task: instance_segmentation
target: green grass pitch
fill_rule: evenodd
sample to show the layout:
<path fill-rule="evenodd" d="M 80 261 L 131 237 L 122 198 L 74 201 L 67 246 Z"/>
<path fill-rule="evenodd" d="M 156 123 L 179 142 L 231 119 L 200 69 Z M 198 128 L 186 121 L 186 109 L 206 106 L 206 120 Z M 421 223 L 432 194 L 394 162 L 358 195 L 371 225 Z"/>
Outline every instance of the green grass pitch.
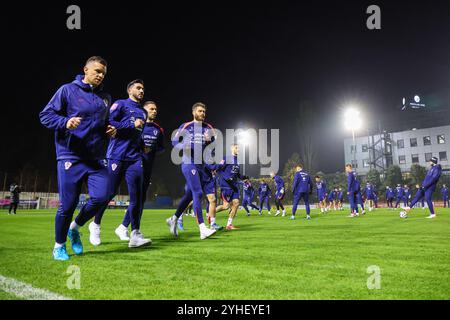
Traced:
<path fill-rule="evenodd" d="M 142 232 L 153 240 L 153 245 L 143 249 L 130 249 L 114 235 L 114 230 L 123 217 L 124 210 L 108 210 L 105 214 L 102 227 L 102 246 L 94 247 L 89 243 L 87 225 L 81 229 L 85 253 L 81 256 L 74 256 L 68 244 L 71 261 L 61 262 L 52 260 L 54 211 L 21 211 L 15 216 L 8 216 L 4 210 L 0 212 L 0 275 L 11 278 L 75 299 L 246 299 L 446 299 L 450 299 L 450 209 L 438 209 L 438 219 L 425 219 L 428 210 L 415 209 L 408 219 L 399 219 L 399 210 L 394 211 L 380 209 L 358 218 L 347 218 L 347 211 L 324 214 L 313 211 L 312 220 L 307 221 L 303 210 L 295 221 L 265 214 L 260 218 L 255 210 L 249 218 L 241 211 L 235 221 L 240 230 L 219 232 L 212 238 L 201 241 L 194 218 L 185 217 L 185 232 L 180 232 L 179 239 L 172 239 L 164 220 L 172 214 L 174 210 L 145 210 L 142 223 Z M 368 266 L 378 266 L 381 271 L 380 289 L 368 289 Z M 69 290 L 67 268 L 72 265 L 80 267 L 80 289 Z M 227 215 L 221 212 L 218 217 L 219 224 L 226 225 Z M 0 299 L 15 299 L 10 295 L 0 290 Z"/>

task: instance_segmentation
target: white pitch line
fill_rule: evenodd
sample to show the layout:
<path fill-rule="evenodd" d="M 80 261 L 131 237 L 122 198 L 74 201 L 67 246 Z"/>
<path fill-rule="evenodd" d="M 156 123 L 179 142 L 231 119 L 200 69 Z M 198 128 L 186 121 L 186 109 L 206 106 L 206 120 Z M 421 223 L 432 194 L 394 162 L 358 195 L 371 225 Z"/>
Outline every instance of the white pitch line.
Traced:
<path fill-rule="evenodd" d="M 27 300 L 70 300 L 72 299 L 57 294 L 52 292 L 45 289 L 36 288 L 28 284 L 19 281 L 12 278 L 8 278 L 0 275 L 0 290 L 14 295 L 20 298 Z"/>

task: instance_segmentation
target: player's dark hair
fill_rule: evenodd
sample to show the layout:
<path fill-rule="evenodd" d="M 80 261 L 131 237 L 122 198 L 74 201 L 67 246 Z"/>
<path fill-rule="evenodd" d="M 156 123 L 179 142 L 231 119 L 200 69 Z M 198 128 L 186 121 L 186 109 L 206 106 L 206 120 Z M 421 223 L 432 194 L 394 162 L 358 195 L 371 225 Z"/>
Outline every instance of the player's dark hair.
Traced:
<path fill-rule="evenodd" d="M 90 63 L 91 62 L 97 62 L 105 66 L 106 68 L 107 66 L 107 61 L 103 58 L 99 56 L 93 56 L 89 58 L 88 58 L 85 64 L 86 65 Z"/>
<path fill-rule="evenodd" d="M 194 111 L 196 108 L 201 107 L 205 109 L 206 111 L 206 106 L 205 104 L 200 102 L 196 102 L 192 107 L 192 111 Z"/>
<path fill-rule="evenodd" d="M 146 101 L 143 106 L 145 107 L 146 106 L 152 104 L 156 106 L 158 105 L 153 101 Z"/>
<path fill-rule="evenodd" d="M 321 178 L 318 174 L 317 176 L 316 174 L 315 179 L 321 179 Z"/>
<path fill-rule="evenodd" d="M 144 81 L 141 79 L 137 79 L 132 81 L 127 85 L 127 92 L 133 85 L 137 84 L 140 84 L 144 86 Z"/>
<path fill-rule="evenodd" d="M 344 166 L 347 167 L 353 168 L 352 164 L 348 163 Z"/>
<path fill-rule="evenodd" d="M 303 165 L 302 164 L 298 164 L 297 167 L 301 167 L 299 168 L 303 169 Z"/>

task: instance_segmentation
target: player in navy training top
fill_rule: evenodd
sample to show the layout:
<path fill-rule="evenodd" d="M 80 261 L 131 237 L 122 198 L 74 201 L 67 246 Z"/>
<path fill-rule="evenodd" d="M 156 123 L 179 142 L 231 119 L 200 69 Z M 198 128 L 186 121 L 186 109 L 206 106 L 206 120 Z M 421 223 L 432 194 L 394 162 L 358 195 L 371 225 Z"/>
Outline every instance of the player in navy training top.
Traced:
<path fill-rule="evenodd" d="M 57 157 L 58 188 L 61 202 L 55 218 L 55 243 L 53 254 L 54 260 L 70 260 L 66 248 L 67 236 L 70 240 L 74 254 L 80 254 L 84 251 L 78 228 L 82 226 L 107 205 L 109 199 L 108 195 L 109 185 L 108 173 L 104 163 L 107 138 L 116 135 L 116 128 L 108 124 L 108 113 L 111 97 L 103 91 L 102 84 L 107 71 L 107 62 L 97 55 L 88 59 L 84 67 L 84 75 L 80 75 L 71 83 L 62 86 L 39 115 L 41 123 L 46 127 L 55 131 L 55 141 Z M 73 214 L 78 204 L 83 182 L 87 184 L 89 195 L 89 199 L 82 207 L 76 219 L 72 221 Z"/>
<path fill-rule="evenodd" d="M 271 215 L 271 208 L 269 200 L 271 198 L 272 192 L 268 184 L 264 181 L 260 184 L 260 185 L 258 189 L 258 194 L 260 201 L 260 205 L 259 209 L 260 209 L 259 215 L 262 215 L 262 212 L 264 204 L 266 204 L 266 207 L 268 211 L 268 214 Z"/>
<path fill-rule="evenodd" d="M 433 205 L 432 196 L 437 187 L 440 177 L 442 173 L 442 168 L 438 161 L 437 157 L 432 157 L 430 161 L 430 168 L 423 182 L 421 187 L 420 192 L 418 192 L 416 196 L 411 203 L 410 206 L 405 208 L 406 213 L 409 213 L 410 211 L 421 198 L 421 197 L 425 197 L 428 207 L 430 214 L 428 218 L 432 218 L 430 219 L 436 218 L 436 214 Z"/>
<path fill-rule="evenodd" d="M 393 202 L 394 201 L 395 193 L 393 189 L 389 186 L 386 186 L 386 191 L 385 196 L 388 208 L 394 209 Z"/>
<path fill-rule="evenodd" d="M 403 198 L 404 206 L 406 207 L 408 206 L 411 199 L 411 193 L 410 189 L 408 185 L 404 185 L 404 191 Z"/>
<path fill-rule="evenodd" d="M 277 211 L 275 215 L 276 216 L 280 215 L 280 207 L 283 213 L 282 216 L 283 218 L 286 214 L 286 212 L 284 207 L 282 203 L 283 198 L 284 200 L 285 192 L 285 185 L 284 181 L 280 176 L 275 174 L 276 173 L 271 173 L 271 177 L 273 178 L 276 188 L 275 197 L 275 202 L 277 209 Z"/>
<path fill-rule="evenodd" d="M 259 208 L 255 205 L 253 204 L 253 200 L 255 193 L 254 187 L 252 185 L 250 181 L 251 180 L 245 180 L 243 183 L 243 194 L 244 192 L 242 205 L 247 213 L 248 217 L 250 214 L 250 210 L 249 212 L 248 205 L 252 209 L 258 210 L 259 212 Z"/>
<path fill-rule="evenodd" d="M 373 210 L 375 202 L 375 190 L 373 186 L 369 181 L 368 183 L 367 181 L 366 186 L 363 191 L 363 193 L 365 196 L 366 202 L 366 206 L 368 206 L 370 212 Z"/>
<path fill-rule="evenodd" d="M 321 213 L 323 213 L 328 210 L 327 209 L 327 190 L 325 181 L 323 181 L 321 177 L 317 175 L 315 178 L 317 192 L 317 196 L 319 204 L 320 210 L 321 208 Z"/>
<path fill-rule="evenodd" d="M 241 175 L 238 160 L 239 148 L 237 144 L 233 144 L 231 147 L 231 156 L 227 156 L 217 167 L 217 178 L 219 182 L 221 190 L 221 195 L 224 205 L 217 208 L 216 212 L 223 210 L 230 209 L 228 222 L 227 223 L 226 230 L 234 230 L 238 228 L 233 225 L 233 221 L 236 216 L 238 208 L 240 203 L 239 198 L 240 198 L 239 185 L 240 180 L 247 180 L 248 177 Z"/>
<path fill-rule="evenodd" d="M 441 189 L 441 193 L 444 204 L 444 208 L 447 207 L 449 207 L 450 209 L 449 191 L 449 188 L 445 185 L 443 185 Z"/>
<path fill-rule="evenodd" d="M 292 215 L 289 220 L 294 220 L 295 218 L 297 207 L 301 199 L 303 199 L 305 203 L 306 215 L 306 219 L 309 220 L 311 219 L 310 214 L 310 210 L 309 197 L 312 193 L 313 188 L 313 184 L 311 178 L 307 172 L 303 170 L 303 166 L 299 164 L 296 168 L 296 172 L 293 184 L 293 200 Z"/>
<path fill-rule="evenodd" d="M 359 216 L 358 204 L 360 204 L 362 209 L 362 213 L 365 213 L 360 190 L 360 183 L 356 176 L 356 172 L 354 172 L 352 164 L 346 164 L 345 169 L 347 175 L 348 187 L 347 192 L 348 198 L 350 203 L 351 213 L 349 217 L 354 217 Z"/>
<path fill-rule="evenodd" d="M 143 128 L 141 139 L 141 148 L 143 148 L 142 157 L 143 173 L 142 196 L 142 203 L 139 220 L 141 219 L 148 189 L 151 183 L 152 172 L 155 158 L 164 152 L 164 129 L 155 121 L 158 113 L 158 109 L 156 103 L 152 101 L 146 101 L 143 107 L 147 114 L 147 120 Z M 129 240 L 128 231 L 128 227 L 131 222 L 131 218 L 130 207 L 128 207 L 122 222 L 115 230 L 116 235 L 122 240 Z"/>
<path fill-rule="evenodd" d="M 340 186 L 338 189 L 338 208 L 339 210 L 343 210 L 344 196 L 344 192 L 342 188 Z"/>
<path fill-rule="evenodd" d="M 206 164 L 211 160 L 213 154 L 207 155 L 208 159 L 204 159 L 204 152 L 207 146 L 211 144 L 215 138 L 215 132 L 212 126 L 204 121 L 206 117 L 206 106 L 202 103 L 198 102 L 193 105 L 192 109 L 193 121 L 183 123 L 172 137 L 172 144 L 175 149 L 182 152 L 182 160 L 181 169 L 186 181 L 187 187 L 185 194 L 181 200 L 174 215 L 166 220 L 170 232 L 173 236 L 178 237 L 177 222 L 180 217 L 191 201 L 193 201 L 193 209 L 195 213 L 200 232 L 200 239 L 207 239 L 217 231 L 214 229 L 209 229 L 204 223 L 201 203 L 204 192 L 203 190 L 207 182 Z M 212 148 L 211 153 L 215 150 Z"/>
<path fill-rule="evenodd" d="M 109 122 L 117 128 L 117 133 L 115 137 L 110 140 L 106 156 L 107 160 L 110 183 L 110 197 L 111 201 L 116 195 L 119 187 L 123 179 L 126 182 L 130 199 L 128 208 L 129 214 L 129 219 L 132 231 L 129 238 L 129 248 L 138 247 L 151 244 L 151 240 L 144 237 L 140 230 L 140 226 L 143 201 L 143 155 L 142 135 L 145 124 L 147 120 L 147 112 L 142 106 L 142 102 L 145 90 L 143 80 L 138 79 L 130 82 L 127 86 L 128 99 L 118 100 L 110 107 Z M 90 237 L 90 242 L 94 245 L 100 245 L 101 241 L 100 236 L 100 225 L 104 210 L 96 215 L 94 221 L 89 225 Z"/>

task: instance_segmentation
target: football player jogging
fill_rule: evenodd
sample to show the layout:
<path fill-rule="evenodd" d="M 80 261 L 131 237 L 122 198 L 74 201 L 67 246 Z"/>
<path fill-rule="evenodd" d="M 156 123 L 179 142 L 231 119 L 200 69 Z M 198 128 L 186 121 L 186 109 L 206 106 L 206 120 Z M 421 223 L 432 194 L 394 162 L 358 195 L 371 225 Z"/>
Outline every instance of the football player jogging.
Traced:
<path fill-rule="evenodd" d="M 143 128 L 142 135 L 142 143 L 144 149 L 142 155 L 143 174 L 142 195 L 142 202 L 139 219 L 141 219 L 148 189 L 151 183 L 152 171 L 156 155 L 161 155 L 164 151 L 164 130 L 155 122 L 158 112 L 156 103 L 152 101 L 145 102 L 143 107 L 147 114 L 147 120 Z M 122 240 L 129 241 L 128 228 L 131 222 L 131 218 L 130 207 L 128 207 L 122 223 L 115 230 L 116 235 Z"/>
<path fill-rule="evenodd" d="M 326 204 L 327 194 L 326 183 L 322 180 L 320 176 L 315 176 L 316 187 L 317 191 L 317 195 L 320 209 L 321 209 L 321 213 L 324 213 L 327 209 L 327 202 Z"/>
<path fill-rule="evenodd" d="M 144 126 L 147 120 L 147 111 L 143 108 L 141 103 L 144 97 L 144 82 L 139 79 L 130 82 L 127 86 L 128 99 L 118 100 L 111 106 L 109 120 L 112 125 L 116 127 L 117 133 L 115 137 L 109 142 L 107 154 L 108 170 L 110 182 L 110 199 L 113 199 L 117 193 L 118 188 L 123 179 L 125 179 L 127 186 L 130 199 L 127 211 L 129 215 L 126 219 L 130 222 L 124 222 L 127 226 L 131 223 L 131 233 L 129 239 L 129 248 L 151 245 L 151 239 L 147 239 L 140 231 L 140 224 L 143 201 L 143 160 L 142 135 Z M 104 211 L 97 213 L 94 220 L 89 226 L 91 244 L 96 245 L 101 245 L 100 232 L 100 225 Z"/>
<path fill-rule="evenodd" d="M 176 151 L 182 151 L 182 158 L 181 171 L 185 178 L 187 186 L 186 191 L 178 206 L 174 215 L 166 220 L 170 232 L 174 237 L 178 237 L 177 222 L 180 217 L 191 201 L 193 201 L 193 211 L 195 212 L 201 240 L 207 239 L 217 231 L 207 227 L 204 222 L 201 203 L 203 195 L 203 189 L 208 181 L 203 156 L 206 147 L 212 143 L 215 135 L 213 127 L 204 121 L 206 117 L 206 108 L 205 104 L 198 102 L 193 105 L 192 109 L 193 121 L 189 122 L 183 123 L 172 137 L 172 144 Z"/>
<path fill-rule="evenodd" d="M 296 168 L 296 172 L 293 185 L 293 200 L 292 215 L 289 220 L 294 220 L 298 204 L 301 199 L 303 199 L 305 203 L 306 211 L 306 219 L 311 220 L 310 213 L 309 195 L 311 195 L 313 190 L 313 184 L 311 178 L 307 172 L 303 171 L 302 165 L 298 165 Z"/>
<path fill-rule="evenodd" d="M 362 214 L 365 213 L 360 190 L 360 183 L 358 180 L 351 164 L 346 164 L 345 168 L 347 175 L 348 187 L 347 192 L 350 204 L 351 212 L 350 217 L 359 216 L 358 203 L 362 206 Z"/>
<path fill-rule="evenodd" d="M 444 204 L 444 208 L 448 207 L 450 208 L 449 191 L 448 187 L 446 185 L 443 185 L 442 189 L 441 187 L 441 193 Z"/>
<path fill-rule="evenodd" d="M 438 164 L 438 160 L 436 157 L 432 157 L 430 161 L 430 168 L 422 184 L 420 191 L 416 196 L 411 203 L 409 207 L 404 208 L 404 209 L 408 215 L 413 207 L 419 201 L 420 197 L 424 196 L 426 200 L 430 214 L 427 218 L 431 219 L 436 218 L 436 214 L 434 209 L 432 200 L 432 196 L 437 187 L 438 182 L 442 172 L 442 168 L 440 164 Z"/>
<path fill-rule="evenodd" d="M 216 200 L 217 189 L 216 187 L 217 177 L 216 173 L 217 167 L 216 165 L 206 165 L 205 171 L 206 175 L 206 180 L 204 190 L 208 201 L 207 206 L 208 221 L 210 225 L 210 228 L 213 228 L 218 231 L 223 229 L 223 227 L 217 224 L 216 220 L 217 206 L 217 198 Z"/>
<path fill-rule="evenodd" d="M 285 195 L 285 184 L 283 179 L 279 176 L 274 173 L 270 174 L 274 181 L 276 186 L 275 198 L 275 202 L 277 209 L 275 216 L 279 216 L 280 214 L 280 207 L 282 210 L 282 217 L 285 217 L 286 213 L 285 209 L 282 203 L 282 201 Z"/>
<path fill-rule="evenodd" d="M 247 216 L 250 216 L 250 210 L 249 212 L 248 205 L 252 209 L 258 210 L 259 212 L 259 208 L 255 205 L 253 204 L 253 200 L 255 193 L 254 187 L 253 187 L 251 183 L 248 179 L 243 182 L 243 200 L 242 205 L 246 212 L 247 212 Z"/>
<path fill-rule="evenodd" d="M 258 189 L 258 193 L 260 201 L 260 205 L 259 210 L 260 208 L 259 214 L 261 217 L 264 203 L 266 204 L 266 207 L 268 211 L 268 214 L 271 215 L 271 208 L 269 200 L 271 196 L 272 192 L 269 186 L 266 182 L 263 181 L 260 185 Z"/>
<path fill-rule="evenodd" d="M 88 59 L 84 67 L 84 75 L 78 75 L 73 82 L 62 86 L 39 115 L 41 123 L 46 127 L 55 131 L 55 140 L 57 160 L 58 187 L 60 199 L 60 205 L 57 211 L 55 221 L 55 243 L 53 254 L 55 260 L 70 260 L 66 247 L 67 236 L 70 239 L 73 251 L 77 255 L 83 254 L 83 247 L 78 229 L 86 223 L 100 211 L 106 207 L 109 201 L 109 182 L 108 171 L 104 163 L 106 146 L 108 137 L 114 137 L 117 129 L 108 124 L 108 109 L 111 99 L 109 95 L 104 92 L 101 85 L 107 72 L 107 62 L 101 57 L 95 56 Z M 90 198 L 82 207 L 76 219 L 72 223 L 72 218 L 79 199 L 83 182 L 86 182 Z"/>
<path fill-rule="evenodd" d="M 239 148 L 237 144 L 233 144 L 231 147 L 231 156 L 225 158 L 217 168 L 217 173 L 221 191 L 221 196 L 224 204 L 221 208 L 217 208 L 217 212 L 230 208 L 229 218 L 227 223 L 226 230 L 233 230 L 240 229 L 233 225 L 234 218 L 236 217 L 237 211 L 240 203 L 239 198 L 240 198 L 239 189 L 239 180 L 246 180 L 249 178 L 240 174 L 240 166 L 238 162 L 238 158 Z"/>
<path fill-rule="evenodd" d="M 182 231 L 185 231 L 183 220 L 183 215 L 187 216 L 192 214 L 192 206 L 193 202 L 192 200 L 183 212 L 178 219 L 177 223 L 178 225 L 178 229 Z M 184 193 L 188 192 L 188 188 L 187 184 L 185 184 Z M 194 217 L 193 215 L 192 217 Z"/>

